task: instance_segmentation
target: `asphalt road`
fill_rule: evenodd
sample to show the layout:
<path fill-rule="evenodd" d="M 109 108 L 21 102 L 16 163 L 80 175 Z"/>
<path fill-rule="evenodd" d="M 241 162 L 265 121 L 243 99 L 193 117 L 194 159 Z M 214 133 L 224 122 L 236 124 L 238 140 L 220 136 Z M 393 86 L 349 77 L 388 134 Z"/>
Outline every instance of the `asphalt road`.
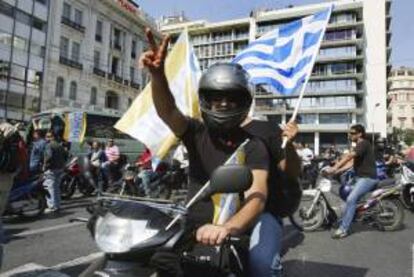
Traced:
<path fill-rule="evenodd" d="M 403 230 L 394 232 L 382 232 L 360 225 L 355 225 L 352 235 L 342 240 L 334 240 L 330 238 L 330 230 L 325 230 L 309 233 L 301 233 L 297 231 L 287 222 L 283 242 L 284 247 L 283 256 L 284 276 L 333 277 L 413 277 L 414 243 L 414 214 L 406 210 L 405 217 L 405 225 Z M 59 216 L 44 216 L 36 221 L 24 222 L 18 219 L 5 219 L 6 234 L 10 238 L 5 247 L 5 254 L 1 276 L 76 276 L 101 254 L 96 247 L 89 234 L 84 223 L 69 223 L 70 218 L 89 216 L 85 209 L 92 199 L 77 198 L 64 202 L 62 211 Z"/>

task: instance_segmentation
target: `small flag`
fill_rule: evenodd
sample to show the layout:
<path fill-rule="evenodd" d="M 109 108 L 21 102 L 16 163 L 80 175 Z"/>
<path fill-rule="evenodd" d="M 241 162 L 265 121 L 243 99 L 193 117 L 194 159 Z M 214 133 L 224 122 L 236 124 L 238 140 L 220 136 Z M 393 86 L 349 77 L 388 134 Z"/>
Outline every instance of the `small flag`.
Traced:
<path fill-rule="evenodd" d="M 82 112 L 70 112 L 65 115 L 65 123 L 64 138 L 66 141 L 73 142 L 78 142 L 82 143 L 84 139 L 86 128 L 86 113 Z"/>
<path fill-rule="evenodd" d="M 251 43 L 233 59 L 233 62 L 241 64 L 246 71 L 250 74 L 251 82 L 256 85 L 263 84 L 269 85 L 276 93 L 283 94 L 292 94 L 305 83 L 306 83 L 311 73 L 313 66 L 316 57 L 330 17 L 333 6 L 332 4 L 329 8 L 310 16 L 282 25 L 275 29 L 265 34 L 255 41 Z"/>

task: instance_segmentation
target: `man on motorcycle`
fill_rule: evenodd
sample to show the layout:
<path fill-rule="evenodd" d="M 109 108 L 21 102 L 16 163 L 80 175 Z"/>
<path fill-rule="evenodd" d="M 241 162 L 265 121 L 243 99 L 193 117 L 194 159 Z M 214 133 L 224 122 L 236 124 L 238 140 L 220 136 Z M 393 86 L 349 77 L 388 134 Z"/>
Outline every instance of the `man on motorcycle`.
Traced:
<path fill-rule="evenodd" d="M 362 125 L 358 124 L 351 127 L 350 130 L 349 135 L 352 142 L 356 143 L 355 149 L 347 155 L 342 158 L 337 164 L 326 172 L 329 174 L 333 174 L 337 173 L 339 169 L 352 160 L 355 173 L 356 182 L 349 196 L 347 197 L 345 211 L 341 221 L 340 227 L 334 232 L 332 237 L 335 239 L 343 238 L 349 235 L 349 230 L 354 217 L 357 205 L 357 201 L 365 194 L 373 189 L 377 183 L 376 176 L 377 175 L 376 170 L 375 157 L 374 152 L 370 143 L 365 137 L 365 129 Z"/>
<path fill-rule="evenodd" d="M 245 198 L 243 207 L 225 223 L 218 225 L 211 224 L 214 212 L 212 199 L 201 201 L 192 208 L 189 215 L 191 229 L 196 228 L 196 241 L 206 245 L 220 245 L 228 236 L 243 234 L 254 222 L 264 209 L 267 196 L 267 183 L 269 159 L 265 146 L 261 140 L 247 134 L 240 126 L 247 116 L 253 99 L 252 92 L 248 83 L 247 74 L 240 65 L 232 64 L 218 64 L 211 67 L 204 73 L 199 83 L 199 91 L 200 105 L 203 122 L 185 117 L 177 107 L 169 87 L 164 70 L 164 63 L 167 53 L 168 37 L 164 37 L 160 47 L 156 44 L 150 30 L 146 31 L 151 50 L 143 54 L 140 60 L 141 64 L 149 69 L 152 80 L 152 93 L 154 105 L 159 116 L 179 138 L 181 138 L 188 151 L 189 157 L 189 197 L 193 196 L 209 179 L 211 174 L 218 166 L 222 165 L 247 138 L 251 139 L 245 148 L 246 155 L 245 164 L 252 169 L 253 182 L 249 190 L 244 193 Z M 180 269 L 176 267 L 175 271 L 166 276 L 175 276 Z"/>

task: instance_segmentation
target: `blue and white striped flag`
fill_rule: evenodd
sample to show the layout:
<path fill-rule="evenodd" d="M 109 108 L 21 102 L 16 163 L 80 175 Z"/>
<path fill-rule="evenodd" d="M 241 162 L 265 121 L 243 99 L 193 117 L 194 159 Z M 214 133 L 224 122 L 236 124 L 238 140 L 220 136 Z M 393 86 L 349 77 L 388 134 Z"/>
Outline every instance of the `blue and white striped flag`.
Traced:
<path fill-rule="evenodd" d="M 280 26 L 274 30 L 267 33 L 258 39 L 251 43 L 233 59 L 233 62 L 241 64 L 246 71 L 250 74 L 252 85 L 266 84 L 271 86 L 275 92 L 282 94 L 292 94 L 303 85 L 305 85 L 310 75 L 328 22 L 333 8 L 333 4 L 328 8 L 315 14 Z"/>

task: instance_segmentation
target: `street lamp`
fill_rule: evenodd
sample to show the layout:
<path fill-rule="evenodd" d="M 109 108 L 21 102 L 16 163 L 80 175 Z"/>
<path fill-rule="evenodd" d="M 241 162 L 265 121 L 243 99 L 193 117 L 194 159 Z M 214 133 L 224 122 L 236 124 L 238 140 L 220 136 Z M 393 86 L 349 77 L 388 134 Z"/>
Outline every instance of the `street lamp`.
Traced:
<path fill-rule="evenodd" d="M 375 118 L 376 110 L 380 105 L 380 103 L 376 103 L 374 107 L 372 121 L 372 146 L 374 150 L 375 148 L 374 146 L 375 142 Z"/>

